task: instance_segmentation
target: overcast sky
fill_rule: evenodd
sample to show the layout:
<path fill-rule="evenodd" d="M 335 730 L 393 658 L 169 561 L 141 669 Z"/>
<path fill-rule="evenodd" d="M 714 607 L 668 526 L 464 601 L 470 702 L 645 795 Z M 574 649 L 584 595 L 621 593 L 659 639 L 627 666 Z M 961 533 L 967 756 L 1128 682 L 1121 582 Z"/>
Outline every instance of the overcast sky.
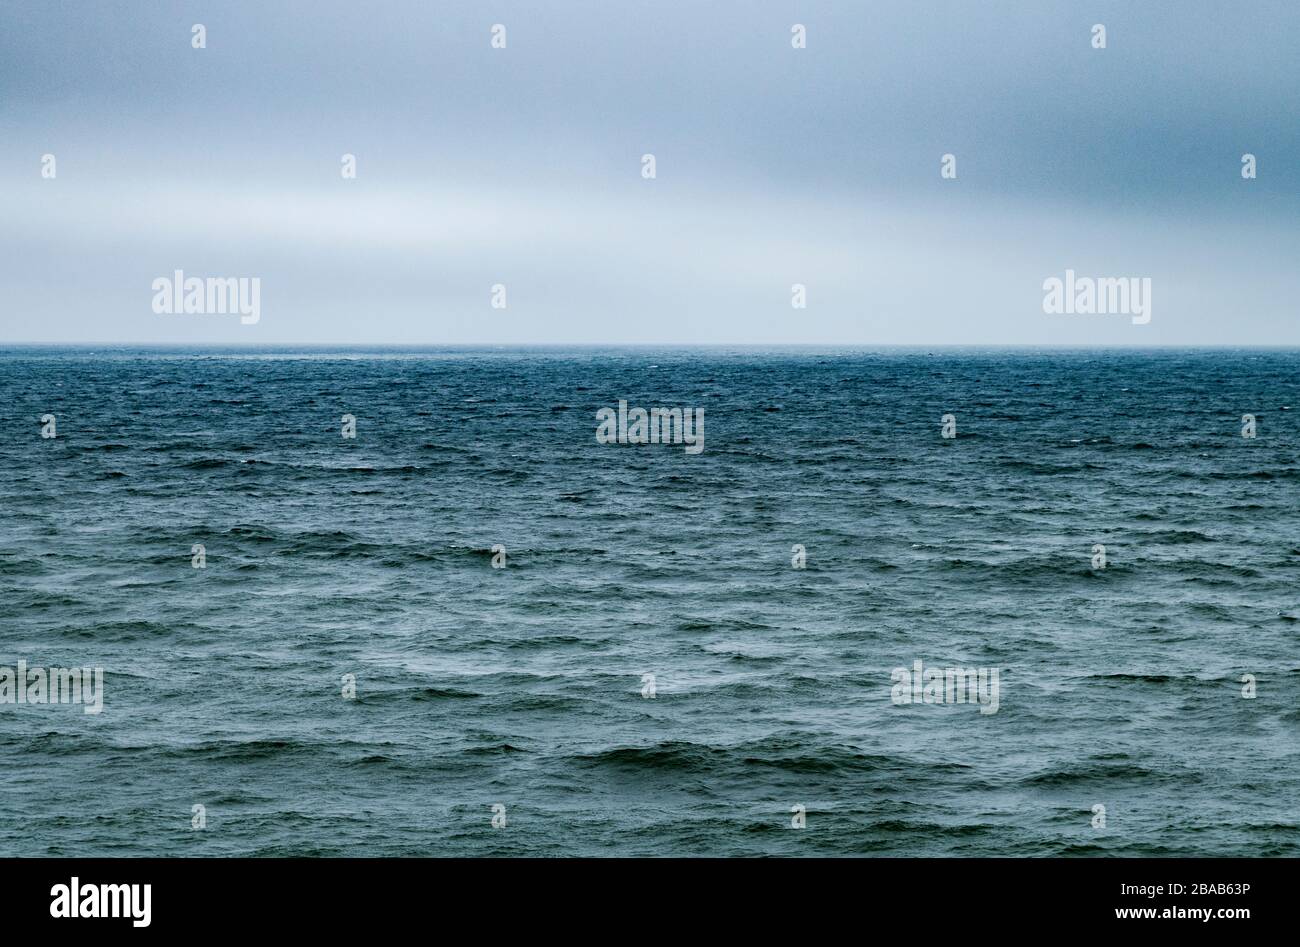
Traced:
<path fill-rule="evenodd" d="M 4 0 L 0 23 L 0 342 L 391 343 L 1300 344 L 1300 5 L 1293 0 L 1151 2 L 698 0 L 475 0 L 72 2 Z M 1069 268 L 1088 276 L 1152 278 L 1151 319 L 1043 313 L 1043 281 Z M 151 282 L 180 268 L 187 276 L 260 277 L 261 319 L 153 312 Z M 1258 179 L 1241 178 L 1241 155 L 1257 155 Z M 791 308 L 791 284 L 807 285 L 807 309 Z M 956 155 L 957 180 L 940 178 L 942 154 Z M 793 23 L 806 25 L 807 49 L 791 48 Z M 356 155 L 357 179 L 341 177 L 342 154 Z M 1107 48 L 1092 48 L 1092 24 L 1106 24 Z M 657 178 L 643 179 L 641 155 L 655 154 Z M 491 48 L 491 27 L 506 25 L 506 49 Z M 507 309 L 489 305 L 496 283 L 506 285 Z M 42 178 L 42 155 L 55 155 L 57 178 Z M 206 49 L 191 47 L 194 23 L 206 26 Z"/>

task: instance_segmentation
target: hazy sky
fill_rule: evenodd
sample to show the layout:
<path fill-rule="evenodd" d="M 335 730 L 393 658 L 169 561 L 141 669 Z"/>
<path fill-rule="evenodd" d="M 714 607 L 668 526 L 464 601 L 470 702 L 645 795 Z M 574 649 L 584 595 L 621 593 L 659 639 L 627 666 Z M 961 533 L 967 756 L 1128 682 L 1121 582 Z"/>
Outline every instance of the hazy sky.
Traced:
<path fill-rule="evenodd" d="M 700 0 L 475 0 L 71 2 L 4 0 L 0 19 L 0 342 L 443 343 L 1300 344 L 1300 5 L 1293 0 L 1143 2 Z M 1126 315 L 1045 315 L 1042 282 L 1070 268 L 1081 275 L 1152 278 L 1151 323 L 1134 326 Z M 188 276 L 259 277 L 262 320 L 250 326 L 229 315 L 155 314 L 151 282 L 180 268 Z M 1242 180 L 1241 155 L 1257 155 L 1258 179 Z M 791 284 L 807 285 L 807 309 L 791 308 Z M 940 178 L 942 154 L 956 155 L 957 180 Z M 791 48 L 793 23 L 806 25 L 807 49 Z M 357 179 L 341 177 L 342 154 L 356 155 Z M 1106 24 L 1107 48 L 1092 48 L 1092 24 Z M 496 283 L 507 286 L 507 309 L 489 305 Z M 506 25 L 506 49 L 491 48 L 491 27 Z M 655 154 L 657 178 L 642 178 L 643 153 Z M 42 155 L 55 155 L 57 178 L 42 178 Z M 191 47 L 194 23 L 206 26 L 206 49 Z"/>

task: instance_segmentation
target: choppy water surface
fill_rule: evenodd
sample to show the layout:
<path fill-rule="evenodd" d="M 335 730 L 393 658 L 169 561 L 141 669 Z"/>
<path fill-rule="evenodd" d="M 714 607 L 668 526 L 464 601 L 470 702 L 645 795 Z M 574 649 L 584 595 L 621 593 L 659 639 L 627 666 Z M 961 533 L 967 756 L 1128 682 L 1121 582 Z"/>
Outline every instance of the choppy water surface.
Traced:
<path fill-rule="evenodd" d="M 1300 850 L 1300 352 L 1087 352 L 551 350 L 260 353 L 12 349 L 0 351 L 0 665 L 103 666 L 105 711 L 87 716 L 78 707 L 0 705 L 0 852 L 7 854 L 729 855 L 734 854 L 1297 854 Z M 705 408 L 705 450 L 596 444 L 596 411 L 623 399 L 634 405 Z M 890 670 L 914 662 L 1001 669 L 999 710 L 891 703 Z M 57 415 L 57 439 L 39 437 L 44 413 Z M 956 415 L 958 438 L 940 437 L 942 414 Z M 191 830 L 193 804 L 207 806 L 207 829 Z M 791 805 L 807 807 L 807 829 L 791 829 Z M 340 437 L 341 415 L 356 415 L 357 438 Z M 356 675 L 357 700 L 342 699 L 342 675 Z M 192 544 L 206 545 L 207 568 L 191 568 Z M 792 545 L 807 547 L 807 569 L 791 568 Z M 1258 438 L 1240 436 L 1245 413 L 1258 417 Z M 1107 569 L 1092 569 L 1093 544 L 1107 546 Z M 1242 674 L 1256 675 L 1258 697 L 1242 698 Z M 506 828 L 492 828 L 492 804 L 506 806 Z M 495 544 L 506 547 L 506 569 L 491 568 Z M 657 697 L 642 697 L 644 674 L 655 674 Z M 1106 806 L 1106 829 L 1091 826 L 1096 804 Z"/>

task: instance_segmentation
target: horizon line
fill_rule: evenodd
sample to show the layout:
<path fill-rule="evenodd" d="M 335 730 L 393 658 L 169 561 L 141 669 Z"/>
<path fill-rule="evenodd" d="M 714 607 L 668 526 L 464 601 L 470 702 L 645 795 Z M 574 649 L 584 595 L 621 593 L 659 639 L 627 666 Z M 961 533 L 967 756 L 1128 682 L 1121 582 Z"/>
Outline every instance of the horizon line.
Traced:
<path fill-rule="evenodd" d="M 450 349 L 473 350 L 532 349 L 763 349 L 782 350 L 805 349 L 916 349 L 939 350 L 1007 349 L 1102 351 L 1187 350 L 1300 350 L 1300 342 L 1267 344 L 1217 343 L 1157 343 L 1135 344 L 1111 343 L 946 343 L 790 342 L 472 342 L 465 343 L 405 342 L 164 342 L 104 341 L 0 341 L 0 349 L 35 348 L 88 348 L 93 347 L 155 349 L 227 349 L 238 350 L 293 349 L 371 350 Z"/>

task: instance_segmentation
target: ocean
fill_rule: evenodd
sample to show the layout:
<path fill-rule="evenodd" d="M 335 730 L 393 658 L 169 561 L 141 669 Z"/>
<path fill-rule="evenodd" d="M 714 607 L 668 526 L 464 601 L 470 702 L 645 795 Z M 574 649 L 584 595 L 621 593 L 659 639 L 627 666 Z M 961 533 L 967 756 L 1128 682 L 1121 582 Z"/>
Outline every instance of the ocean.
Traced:
<path fill-rule="evenodd" d="M 1292 350 L 782 349 L 222 349 L 0 348 L 0 668 L 102 668 L 102 710 L 58 702 L 0 702 L 0 854 L 217 856 L 1300 855 L 1300 352 Z M 703 410 L 703 445 L 599 443 L 597 413 L 620 405 Z M 919 661 L 923 668 L 996 670 L 996 703 L 959 701 L 903 683 Z"/>

